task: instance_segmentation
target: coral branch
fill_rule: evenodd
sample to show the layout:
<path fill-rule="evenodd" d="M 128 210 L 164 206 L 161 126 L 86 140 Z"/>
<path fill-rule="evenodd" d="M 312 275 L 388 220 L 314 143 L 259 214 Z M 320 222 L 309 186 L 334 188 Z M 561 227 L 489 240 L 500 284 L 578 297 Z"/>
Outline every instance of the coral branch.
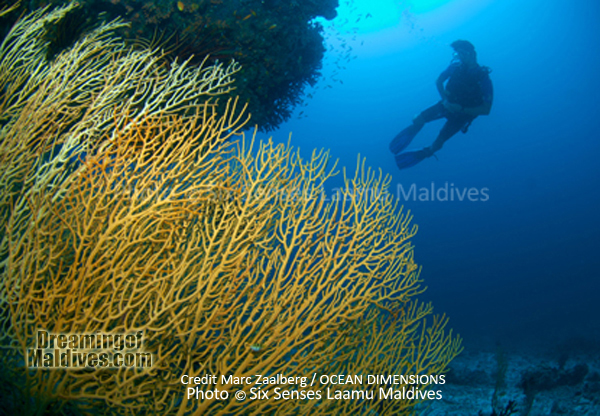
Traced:
<path fill-rule="evenodd" d="M 423 290 L 410 239 L 417 231 L 386 191 L 391 179 L 368 169 L 360 158 L 354 177 L 344 175 L 345 187 L 337 198 L 324 198 L 323 184 L 338 171 L 326 152 L 316 152 L 306 161 L 290 146 L 248 140 L 240 133 L 248 119 L 232 99 L 218 110 L 214 95 L 228 90 L 236 65 L 189 69 L 184 62 L 165 69 L 154 51 L 129 49 L 109 35 L 118 21 L 102 27 L 47 63 L 41 42 L 36 42 L 43 23 L 59 19 L 65 8 L 48 14 L 39 13 L 24 19 L 1 46 L 0 56 L 10 57 L 15 66 L 4 75 L 3 122 L 0 132 L 0 221 L 4 231 L 0 245 L 0 340 L 3 372 L 19 383 L 24 411 L 64 410 L 67 405 L 92 413 L 100 409 L 112 414 L 285 414 L 317 412 L 323 415 L 358 413 L 368 407 L 382 413 L 413 412 L 418 401 L 373 399 L 367 404 L 360 401 L 190 400 L 182 393 L 181 376 L 281 374 L 440 374 L 460 351 L 460 339 L 445 331 L 447 319 L 431 316 L 432 307 L 413 298 Z M 40 329 L 56 334 L 143 333 L 144 348 L 153 354 L 150 368 L 56 369 L 52 371 L 23 368 Z M 224 385 L 220 378 L 215 386 L 203 385 L 198 388 L 249 391 L 251 385 Z M 29 44 L 20 53 L 12 47 Z"/>

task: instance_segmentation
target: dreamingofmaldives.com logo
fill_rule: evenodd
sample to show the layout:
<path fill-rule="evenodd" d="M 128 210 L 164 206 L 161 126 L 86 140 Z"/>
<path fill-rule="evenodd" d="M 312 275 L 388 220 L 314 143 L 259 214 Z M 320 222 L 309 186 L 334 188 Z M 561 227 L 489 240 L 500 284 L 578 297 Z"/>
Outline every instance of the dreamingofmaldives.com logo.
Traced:
<path fill-rule="evenodd" d="M 37 330 L 36 347 L 27 350 L 27 364 L 29 368 L 54 368 L 71 369 L 94 368 L 150 368 L 152 364 L 152 353 L 142 351 L 143 341 L 143 331 L 127 334 L 111 334 L 98 331 L 91 334 L 54 334 L 44 330 Z"/>

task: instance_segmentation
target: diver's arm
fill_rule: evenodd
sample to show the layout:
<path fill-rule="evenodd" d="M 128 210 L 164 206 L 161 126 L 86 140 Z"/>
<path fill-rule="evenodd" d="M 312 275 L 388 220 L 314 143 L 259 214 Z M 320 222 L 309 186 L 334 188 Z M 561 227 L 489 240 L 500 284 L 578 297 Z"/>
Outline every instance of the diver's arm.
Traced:
<path fill-rule="evenodd" d="M 449 100 L 449 95 L 444 86 L 445 81 L 449 79 L 456 69 L 458 64 L 452 64 L 446 68 L 438 77 L 436 81 L 436 87 L 440 95 L 442 100 Z"/>
<path fill-rule="evenodd" d="M 445 73 L 445 72 L 440 75 L 436 81 L 436 86 L 439 93 L 443 101 L 448 99 L 448 94 L 446 90 L 445 91 L 444 83 L 448 77 Z"/>

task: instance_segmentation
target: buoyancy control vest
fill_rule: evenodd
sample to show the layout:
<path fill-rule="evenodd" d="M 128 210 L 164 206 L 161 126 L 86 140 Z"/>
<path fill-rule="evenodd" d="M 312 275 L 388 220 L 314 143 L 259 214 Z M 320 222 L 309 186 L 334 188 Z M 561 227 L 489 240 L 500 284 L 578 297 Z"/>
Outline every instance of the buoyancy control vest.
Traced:
<path fill-rule="evenodd" d="M 486 80 L 490 71 L 487 67 L 483 67 L 478 65 L 471 67 L 460 64 L 454 71 L 448 80 L 445 89 L 450 95 L 449 100 L 454 103 L 460 104 L 464 107 L 476 107 L 483 104 L 484 91 L 482 85 Z"/>

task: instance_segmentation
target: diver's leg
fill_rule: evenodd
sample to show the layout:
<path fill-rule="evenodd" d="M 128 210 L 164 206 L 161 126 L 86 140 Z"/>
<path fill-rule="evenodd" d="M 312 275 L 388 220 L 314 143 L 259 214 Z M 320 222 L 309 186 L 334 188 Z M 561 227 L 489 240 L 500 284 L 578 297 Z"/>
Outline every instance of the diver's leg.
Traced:
<path fill-rule="evenodd" d="M 425 123 L 444 117 L 444 109 L 442 103 L 438 103 L 422 112 L 413 118 L 413 123 L 404 129 L 397 135 L 393 139 L 389 146 L 390 151 L 395 154 L 402 152 L 410 144 L 414 138 L 423 127 Z"/>
<path fill-rule="evenodd" d="M 454 118 L 450 117 L 446 122 L 440 131 L 436 139 L 432 145 L 424 149 L 431 153 L 427 156 L 432 156 L 436 152 L 442 148 L 445 142 L 461 130 L 466 124 L 470 120 L 462 118 Z"/>
<path fill-rule="evenodd" d="M 419 126 L 419 129 L 423 127 L 424 124 L 444 117 L 448 114 L 444 107 L 441 101 L 426 109 L 419 114 L 413 118 L 413 125 Z"/>

